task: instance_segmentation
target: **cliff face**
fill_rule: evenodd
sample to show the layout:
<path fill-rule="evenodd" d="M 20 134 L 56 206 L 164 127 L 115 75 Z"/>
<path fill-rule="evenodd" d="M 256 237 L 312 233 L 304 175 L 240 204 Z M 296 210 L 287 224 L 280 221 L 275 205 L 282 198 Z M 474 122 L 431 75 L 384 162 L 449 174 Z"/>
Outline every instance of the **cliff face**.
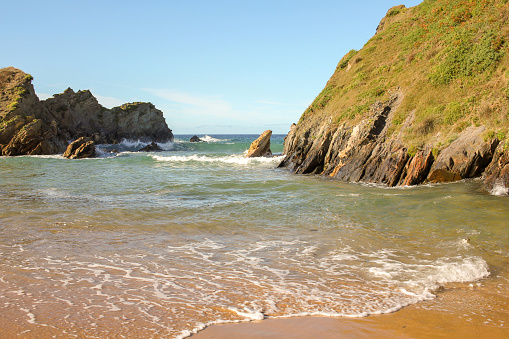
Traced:
<path fill-rule="evenodd" d="M 114 143 L 126 139 L 162 142 L 173 141 L 173 136 L 164 119 L 162 112 L 154 107 L 151 103 L 135 103 L 127 104 L 111 109 L 107 109 L 100 105 L 90 91 L 81 91 L 75 92 L 70 88 L 62 93 L 44 101 L 39 100 L 31 83 L 32 77 L 17 69 L 11 67 L 0 70 L 0 155 L 34 155 L 64 153 L 69 141 L 82 137 L 92 137 L 96 143 Z"/>
<path fill-rule="evenodd" d="M 425 0 L 418 6 L 408 9 L 403 6 L 391 8 L 381 22 L 374 37 L 359 51 L 353 50 L 343 57 L 324 89 L 303 114 L 298 124 L 293 125 L 285 140 L 284 159 L 280 165 L 298 173 L 320 174 L 347 181 L 361 181 L 385 184 L 390 186 L 453 181 L 485 175 L 486 188 L 491 189 L 494 185 L 509 188 L 509 162 L 507 133 L 509 129 L 509 70 L 508 48 L 509 34 L 509 4 L 502 0 L 488 0 L 480 2 L 455 0 Z"/>

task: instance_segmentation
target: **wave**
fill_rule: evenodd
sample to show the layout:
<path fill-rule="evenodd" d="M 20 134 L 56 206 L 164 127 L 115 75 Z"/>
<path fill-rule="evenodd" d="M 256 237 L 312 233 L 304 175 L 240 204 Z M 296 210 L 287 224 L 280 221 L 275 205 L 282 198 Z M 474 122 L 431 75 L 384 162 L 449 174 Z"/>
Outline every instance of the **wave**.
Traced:
<path fill-rule="evenodd" d="M 138 140 L 122 139 L 120 143 L 116 144 L 104 144 L 96 145 L 96 151 L 100 157 L 104 157 L 115 156 L 119 152 L 136 152 L 148 145 L 152 143 L 150 142 Z M 170 151 L 174 149 L 174 142 L 168 142 L 164 143 L 156 143 L 165 151 Z"/>
<path fill-rule="evenodd" d="M 509 188 L 504 186 L 502 183 L 496 182 L 493 187 L 490 191 L 490 194 L 497 196 L 505 196 L 509 195 Z"/>
<path fill-rule="evenodd" d="M 206 142 L 224 142 L 229 140 L 227 139 L 218 139 L 208 135 L 206 135 L 204 136 L 199 138 L 203 141 Z"/>
<path fill-rule="evenodd" d="M 452 283 L 464 283 L 477 281 L 490 275 L 489 268 L 487 262 L 480 257 L 468 257 L 464 258 L 451 258 L 447 259 L 443 258 L 436 261 L 422 264 L 404 264 L 398 261 L 383 259 L 373 261 L 377 266 L 369 268 L 369 272 L 374 276 L 382 280 L 393 281 L 401 281 L 408 285 L 400 290 L 404 293 L 410 293 L 425 299 L 434 297 L 431 293 L 436 291 L 445 284 Z"/>
<path fill-rule="evenodd" d="M 209 135 L 205 135 L 198 138 L 203 142 L 210 143 L 218 143 L 230 141 L 230 139 L 221 139 L 213 137 Z M 190 137 L 189 139 L 186 135 L 185 139 L 180 139 L 185 137 L 183 136 L 178 137 L 180 138 L 173 141 L 178 144 L 183 144 L 190 143 Z"/>
<path fill-rule="evenodd" d="M 158 161 L 165 162 L 194 162 L 217 163 L 221 163 L 241 165 L 247 165 L 261 163 L 270 164 L 277 163 L 281 161 L 283 157 L 282 156 L 278 157 L 268 158 L 261 157 L 257 158 L 247 158 L 242 155 L 235 155 L 216 157 L 208 155 L 191 155 L 173 156 L 151 155 L 151 157 Z"/>

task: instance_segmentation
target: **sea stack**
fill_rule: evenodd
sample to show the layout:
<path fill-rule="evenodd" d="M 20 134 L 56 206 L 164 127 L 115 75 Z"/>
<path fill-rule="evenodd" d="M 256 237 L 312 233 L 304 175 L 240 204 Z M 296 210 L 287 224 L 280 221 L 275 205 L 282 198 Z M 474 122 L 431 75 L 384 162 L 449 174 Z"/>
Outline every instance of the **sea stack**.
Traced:
<path fill-rule="evenodd" d="M 250 147 L 246 156 L 247 158 L 256 157 L 271 157 L 272 153 L 270 149 L 270 139 L 272 134 L 272 130 L 267 130 L 261 134 L 255 141 L 251 143 Z"/>

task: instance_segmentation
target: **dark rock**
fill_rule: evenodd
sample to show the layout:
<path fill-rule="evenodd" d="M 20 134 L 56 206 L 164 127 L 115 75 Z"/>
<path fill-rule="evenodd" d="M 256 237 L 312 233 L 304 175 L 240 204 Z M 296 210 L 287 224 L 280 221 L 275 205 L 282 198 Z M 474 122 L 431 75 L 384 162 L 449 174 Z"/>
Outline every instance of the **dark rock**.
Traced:
<path fill-rule="evenodd" d="M 270 149 L 270 138 L 272 134 L 272 130 L 267 130 L 261 134 L 259 138 L 252 142 L 248 151 L 246 157 L 250 158 L 251 157 L 271 157 L 272 153 Z"/>
<path fill-rule="evenodd" d="M 156 152 L 163 151 L 163 150 L 157 143 L 153 142 L 152 143 L 146 146 L 139 150 L 139 152 Z"/>
<path fill-rule="evenodd" d="M 87 137 L 82 137 L 70 143 L 63 155 L 65 157 L 71 159 L 92 158 L 96 156 L 95 147 L 95 143 L 91 138 Z"/>
<path fill-rule="evenodd" d="M 492 191 L 497 190 L 496 194 L 509 194 L 509 153 L 506 148 L 506 143 L 501 143 L 497 148 L 492 161 L 486 170 L 483 176 L 484 187 L 488 190 Z"/>
<path fill-rule="evenodd" d="M 201 140 L 198 136 L 194 135 L 194 136 L 190 138 L 190 142 L 201 142 L 204 140 Z"/>

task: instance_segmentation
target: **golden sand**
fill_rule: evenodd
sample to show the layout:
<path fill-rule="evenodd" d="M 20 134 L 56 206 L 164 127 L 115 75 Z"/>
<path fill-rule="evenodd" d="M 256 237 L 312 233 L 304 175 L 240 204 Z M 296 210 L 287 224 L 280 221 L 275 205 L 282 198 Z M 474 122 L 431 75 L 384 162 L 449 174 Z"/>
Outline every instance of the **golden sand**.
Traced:
<path fill-rule="evenodd" d="M 499 290 L 477 286 L 450 290 L 441 292 L 436 299 L 409 306 L 391 314 L 375 315 L 364 318 L 343 318 L 309 317 L 269 319 L 254 322 L 211 326 L 192 336 L 192 339 L 233 338 L 253 339 L 264 338 L 291 338 L 295 339 L 316 338 L 447 338 L 509 338 L 509 295 Z"/>

